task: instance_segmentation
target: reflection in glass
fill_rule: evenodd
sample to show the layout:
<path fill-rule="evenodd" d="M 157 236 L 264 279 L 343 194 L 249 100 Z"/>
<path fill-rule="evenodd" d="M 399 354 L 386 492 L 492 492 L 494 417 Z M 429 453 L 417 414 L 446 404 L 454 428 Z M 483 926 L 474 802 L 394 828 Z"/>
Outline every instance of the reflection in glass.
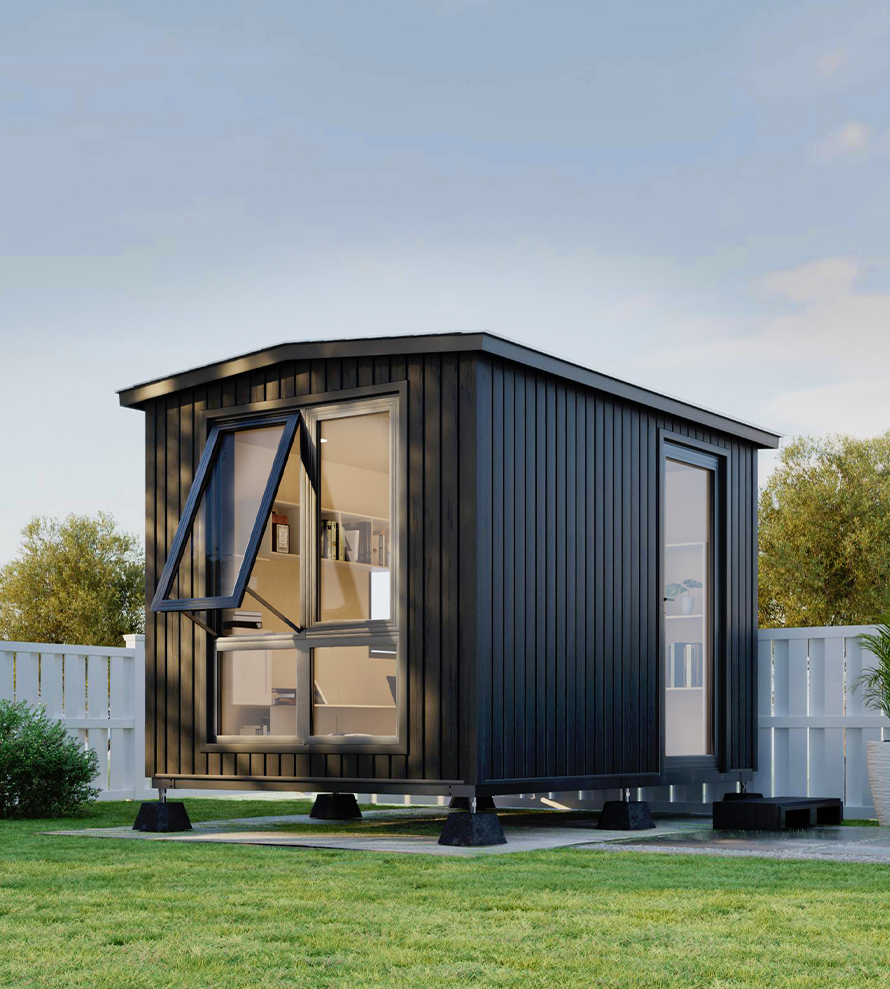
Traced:
<path fill-rule="evenodd" d="M 220 704 L 218 733 L 222 735 L 249 736 L 280 735 L 293 737 L 297 734 L 297 652 L 293 649 L 278 649 L 274 650 L 254 649 L 218 653 L 219 698 Z"/>
<path fill-rule="evenodd" d="M 390 452 L 390 412 L 383 412 L 322 420 L 319 427 L 320 487 L 319 534 L 319 620 L 324 621 L 391 619 L 391 536 L 390 513 L 391 479 Z"/>
<path fill-rule="evenodd" d="M 712 661 L 710 641 L 711 523 L 712 471 L 667 459 L 665 476 L 665 670 L 665 756 L 709 755 L 713 753 L 712 697 Z"/>
<path fill-rule="evenodd" d="M 397 692 L 397 651 L 394 646 L 373 647 L 366 646 L 318 648 L 313 650 L 313 717 L 312 734 L 317 735 L 362 735 L 395 736 L 397 732 L 396 704 Z"/>
<path fill-rule="evenodd" d="M 192 597 L 227 597 L 233 594 L 244 556 L 284 429 L 282 425 L 225 432 L 218 447 L 191 531 L 167 596 L 168 600 Z"/>

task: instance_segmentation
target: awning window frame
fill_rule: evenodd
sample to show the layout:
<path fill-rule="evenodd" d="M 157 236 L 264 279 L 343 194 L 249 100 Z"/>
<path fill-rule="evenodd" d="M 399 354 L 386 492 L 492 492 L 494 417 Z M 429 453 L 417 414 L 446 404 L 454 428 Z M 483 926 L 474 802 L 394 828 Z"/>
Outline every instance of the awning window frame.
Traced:
<path fill-rule="evenodd" d="M 214 425 L 208 437 L 150 608 L 150 612 L 176 612 L 207 611 L 240 607 L 252 572 L 269 516 L 298 427 L 304 427 L 303 416 L 299 409 L 287 413 L 251 417 L 223 424 Z M 228 434 L 283 423 L 284 428 L 257 512 L 233 592 L 230 596 L 167 599 L 167 595 L 177 574 L 182 555 L 189 538 L 221 444 Z M 306 428 L 300 428 L 300 455 L 305 468 L 306 462 Z"/>

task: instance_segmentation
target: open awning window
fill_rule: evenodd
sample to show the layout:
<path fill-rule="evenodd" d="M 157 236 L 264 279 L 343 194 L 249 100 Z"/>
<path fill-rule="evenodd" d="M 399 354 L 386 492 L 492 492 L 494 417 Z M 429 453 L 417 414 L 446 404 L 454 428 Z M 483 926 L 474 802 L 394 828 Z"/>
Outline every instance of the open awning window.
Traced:
<path fill-rule="evenodd" d="M 300 414 L 293 413 L 275 418 L 265 418 L 214 427 L 209 436 L 152 603 L 152 611 L 190 611 L 240 608 L 245 594 L 265 534 L 270 527 L 275 499 L 293 448 L 295 460 L 300 458 Z"/>

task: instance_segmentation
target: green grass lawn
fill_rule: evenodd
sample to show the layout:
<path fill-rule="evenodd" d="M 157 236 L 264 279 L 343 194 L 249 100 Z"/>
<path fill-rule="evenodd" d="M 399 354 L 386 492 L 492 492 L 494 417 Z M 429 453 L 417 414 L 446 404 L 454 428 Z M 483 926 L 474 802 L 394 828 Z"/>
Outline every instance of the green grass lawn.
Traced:
<path fill-rule="evenodd" d="M 467 859 L 303 849 L 200 845 L 41 836 L 43 830 L 132 823 L 136 805 L 103 803 L 87 817 L 57 821 L 0 822 L 0 986 L 105 989 L 327 987 L 579 987 L 606 986 L 659 987 L 890 987 L 890 867 L 568 850 Z M 306 811 L 308 804 L 187 800 L 193 821 Z"/>

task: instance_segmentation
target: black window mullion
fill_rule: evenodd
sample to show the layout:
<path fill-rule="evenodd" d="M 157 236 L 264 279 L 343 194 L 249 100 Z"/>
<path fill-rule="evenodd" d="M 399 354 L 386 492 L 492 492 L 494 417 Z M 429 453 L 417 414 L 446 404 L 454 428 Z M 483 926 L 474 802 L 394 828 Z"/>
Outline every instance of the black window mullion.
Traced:
<path fill-rule="evenodd" d="M 161 607 L 166 603 L 165 598 L 178 568 L 185 545 L 192 530 L 195 514 L 200 503 L 222 434 L 219 427 L 215 426 L 209 436 L 177 530 L 168 557 L 161 575 L 151 607 L 151 611 L 173 610 Z"/>
<path fill-rule="evenodd" d="M 258 511 L 232 598 L 234 607 L 240 606 L 250 574 L 253 568 L 275 495 L 280 485 L 285 466 L 301 416 L 299 413 L 288 418 Z"/>

